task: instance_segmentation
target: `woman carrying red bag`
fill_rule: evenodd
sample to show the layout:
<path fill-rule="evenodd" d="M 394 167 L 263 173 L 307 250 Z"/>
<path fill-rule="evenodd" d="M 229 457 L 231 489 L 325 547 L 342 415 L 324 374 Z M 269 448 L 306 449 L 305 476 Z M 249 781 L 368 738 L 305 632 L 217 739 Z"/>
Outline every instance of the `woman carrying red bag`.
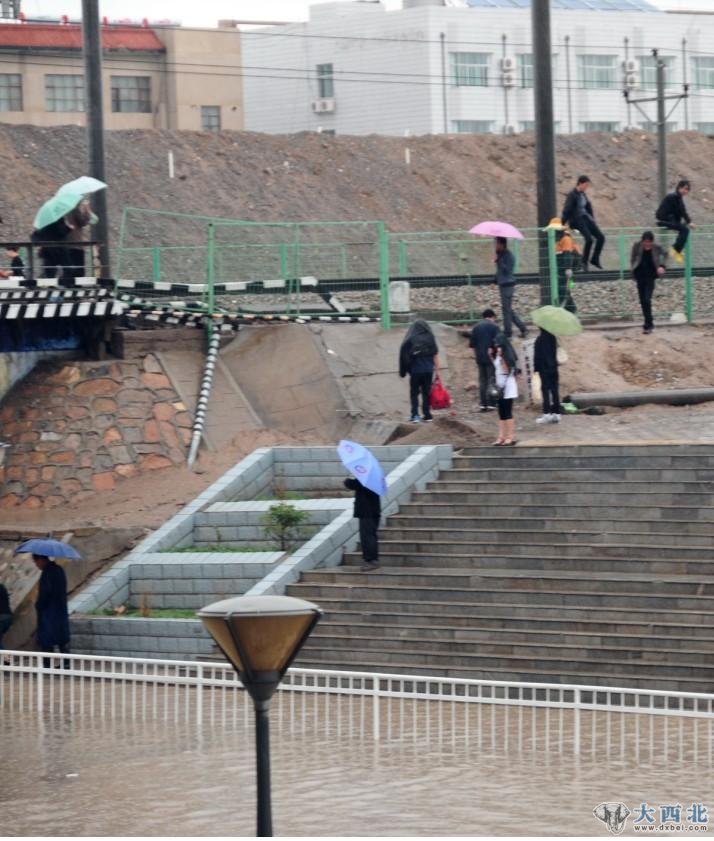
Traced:
<path fill-rule="evenodd" d="M 421 395 L 423 419 L 427 423 L 433 420 L 431 413 L 430 395 L 434 373 L 438 374 L 439 367 L 438 348 L 433 332 L 426 321 L 419 319 L 411 324 L 399 351 L 399 374 L 402 378 L 409 374 L 410 382 L 411 423 L 419 423 L 421 419 L 419 415 L 419 396 Z"/>

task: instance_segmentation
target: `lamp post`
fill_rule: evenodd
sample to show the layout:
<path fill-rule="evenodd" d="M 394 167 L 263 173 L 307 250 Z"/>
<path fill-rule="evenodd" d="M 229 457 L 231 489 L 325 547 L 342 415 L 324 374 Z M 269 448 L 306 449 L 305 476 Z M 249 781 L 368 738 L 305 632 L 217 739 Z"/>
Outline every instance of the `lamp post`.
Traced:
<path fill-rule="evenodd" d="M 285 673 L 323 613 L 317 606 L 305 600 L 284 596 L 241 596 L 214 603 L 200 610 L 197 614 L 223 653 L 235 668 L 241 681 L 253 700 L 255 713 L 257 785 L 257 837 L 272 836 L 269 730 L 269 710 L 270 700 Z"/>

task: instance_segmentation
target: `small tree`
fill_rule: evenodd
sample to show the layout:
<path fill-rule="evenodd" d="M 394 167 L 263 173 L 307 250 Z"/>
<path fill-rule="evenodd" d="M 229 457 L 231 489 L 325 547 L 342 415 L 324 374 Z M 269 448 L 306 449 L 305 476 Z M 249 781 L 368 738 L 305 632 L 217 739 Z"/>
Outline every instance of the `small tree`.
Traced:
<path fill-rule="evenodd" d="M 310 516 L 307 511 L 301 511 L 281 501 L 279 504 L 271 506 L 261 520 L 264 526 L 265 533 L 267 538 L 278 542 L 280 549 L 284 551 L 297 542 L 304 532 L 304 524 L 308 521 Z"/>

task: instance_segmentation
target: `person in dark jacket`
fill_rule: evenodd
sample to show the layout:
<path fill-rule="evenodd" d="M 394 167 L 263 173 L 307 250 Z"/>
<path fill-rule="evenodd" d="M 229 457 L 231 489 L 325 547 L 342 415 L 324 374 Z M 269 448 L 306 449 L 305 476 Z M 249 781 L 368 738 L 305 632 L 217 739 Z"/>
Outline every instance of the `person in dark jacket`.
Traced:
<path fill-rule="evenodd" d="M 381 502 L 378 494 L 365 487 L 355 478 L 349 478 L 344 480 L 345 487 L 355 492 L 354 507 L 354 517 L 358 518 L 360 539 L 363 561 L 362 571 L 370 571 L 379 568 L 378 530 L 381 514 Z"/>
<path fill-rule="evenodd" d="M 495 241 L 495 252 L 496 274 L 493 282 L 498 288 L 501 304 L 503 323 L 503 331 L 507 338 L 511 338 L 512 332 L 512 323 L 515 323 L 521 334 L 521 338 L 525 338 L 527 334 L 527 329 L 525 324 L 513 310 L 513 300 L 516 284 L 516 280 L 514 272 L 515 266 L 515 259 L 508 247 L 507 238 L 497 237 Z"/>
<path fill-rule="evenodd" d="M 562 224 L 577 229 L 584 238 L 584 247 L 581 266 L 583 271 L 587 271 L 589 262 L 594 266 L 601 269 L 600 256 L 605 242 L 605 238 L 595 221 L 593 208 L 586 194 L 591 182 L 589 177 L 585 175 L 580 175 L 575 186 L 568 194 L 561 215 Z M 591 256 L 593 241 L 595 241 L 595 248 Z"/>
<path fill-rule="evenodd" d="M 675 191 L 666 195 L 660 204 L 656 212 L 656 219 L 659 227 L 677 231 L 678 235 L 671 251 L 673 257 L 678 263 L 682 263 L 684 258 L 682 254 L 688 238 L 690 229 L 695 227 L 688 214 L 684 202 L 684 197 L 689 194 L 691 187 L 689 180 L 680 180 L 677 185 Z"/>
<path fill-rule="evenodd" d="M 539 424 L 556 423 L 560 422 L 559 378 L 557 356 L 557 340 L 555 336 L 542 328 L 534 344 L 534 371 L 540 375 L 543 409 L 543 414 L 535 422 Z"/>
<path fill-rule="evenodd" d="M 8 244 L 5 248 L 5 256 L 11 261 L 10 266 L 10 270 L 0 270 L 0 277 L 4 278 L 15 277 L 24 277 L 24 264 L 19 254 L 19 246 L 12 244 Z"/>
<path fill-rule="evenodd" d="M 419 396 L 421 396 L 423 419 L 426 423 L 432 421 L 430 402 L 430 394 L 434 373 L 439 371 L 438 347 L 432 329 L 426 321 L 417 319 L 410 326 L 399 351 L 399 375 L 403 378 L 409 373 L 410 380 L 411 423 L 420 423 L 419 408 Z"/>
<path fill-rule="evenodd" d="M 469 345 L 474 350 L 479 379 L 480 411 L 484 412 L 495 407 L 489 393 L 495 381 L 495 372 L 493 362 L 490 353 L 495 337 L 499 334 L 499 329 L 496 323 L 496 315 L 493 309 L 488 308 L 482 312 L 482 320 L 472 328 Z"/>
<path fill-rule="evenodd" d="M 3 651 L 3 636 L 12 624 L 13 619 L 8 592 L 5 586 L 0 583 L 0 651 Z"/>
<path fill-rule="evenodd" d="M 62 653 L 69 653 L 70 633 L 67 600 L 67 585 L 64 569 L 46 556 L 33 554 L 32 558 L 37 568 L 41 570 L 38 595 L 36 603 L 37 619 L 37 637 L 41 652 L 52 653 L 57 649 Z M 50 667 L 50 658 L 43 658 L 44 667 Z M 65 666 L 67 669 L 70 661 L 65 661 Z"/>
<path fill-rule="evenodd" d="M 39 248 L 39 255 L 44 266 L 43 278 L 58 278 L 61 285 L 73 285 L 73 279 L 71 275 L 71 263 L 70 250 L 67 244 L 70 229 L 63 218 L 42 228 L 33 231 L 31 237 L 32 243 L 43 242 L 50 243 Z"/>
<path fill-rule="evenodd" d="M 633 277 L 637 284 L 638 293 L 644 319 L 643 328 L 643 334 L 650 334 L 654 327 L 652 315 L 652 300 L 656 279 L 665 273 L 666 256 L 665 249 L 655 242 L 654 234 L 650 231 L 645 231 L 642 235 L 641 240 L 633 245 L 631 252 L 630 263 Z"/>

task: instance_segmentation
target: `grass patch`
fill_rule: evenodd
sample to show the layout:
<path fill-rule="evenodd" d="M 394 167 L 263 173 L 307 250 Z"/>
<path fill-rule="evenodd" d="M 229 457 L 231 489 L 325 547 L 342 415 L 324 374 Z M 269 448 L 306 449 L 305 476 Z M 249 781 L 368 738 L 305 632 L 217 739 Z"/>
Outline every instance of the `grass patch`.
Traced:
<path fill-rule="evenodd" d="M 196 615 L 196 611 L 191 609 L 139 608 L 121 606 L 125 609 L 117 608 L 106 608 L 90 611 L 90 615 L 108 617 L 131 618 L 179 619 L 193 619 Z"/>

